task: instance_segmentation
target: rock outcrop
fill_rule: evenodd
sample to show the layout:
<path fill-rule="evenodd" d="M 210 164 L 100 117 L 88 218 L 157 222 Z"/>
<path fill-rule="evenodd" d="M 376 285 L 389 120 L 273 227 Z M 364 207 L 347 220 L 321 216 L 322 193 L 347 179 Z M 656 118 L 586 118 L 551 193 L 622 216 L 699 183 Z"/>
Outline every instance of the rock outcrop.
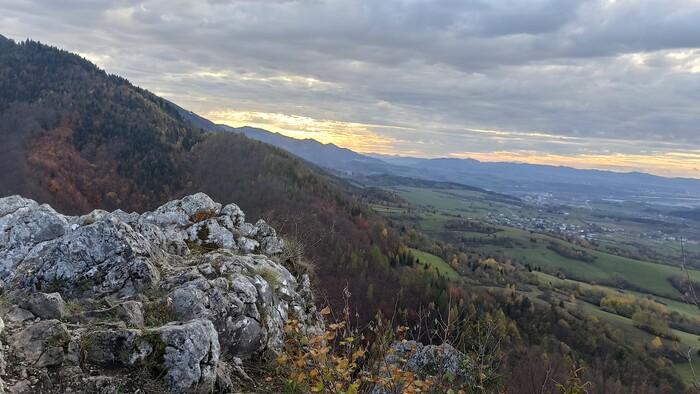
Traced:
<path fill-rule="evenodd" d="M 277 351 L 284 340 L 284 326 L 291 317 L 309 331 L 322 330 L 322 320 L 311 298 L 308 276 L 294 277 L 279 259 L 285 247 L 273 228 L 261 220 L 253 224 L 246 222 L 244 213 L 234 204 L 223 206 L 200 193 L 170 202 L 153 211 L 140 214 L 97 210 L 82 216 L 64 216 L 48 206 L 17 196 L 0 198 L 0 290 L 3 301 L 0 305 L 0 332 L 4 341 L 0 347 L 0 392 L 116 392 L 125 389 L 143 389 L 146 380 L 173 392 L 207 393 L 231 389 L 232 371 L 240 370 L 240 360 Z"/>

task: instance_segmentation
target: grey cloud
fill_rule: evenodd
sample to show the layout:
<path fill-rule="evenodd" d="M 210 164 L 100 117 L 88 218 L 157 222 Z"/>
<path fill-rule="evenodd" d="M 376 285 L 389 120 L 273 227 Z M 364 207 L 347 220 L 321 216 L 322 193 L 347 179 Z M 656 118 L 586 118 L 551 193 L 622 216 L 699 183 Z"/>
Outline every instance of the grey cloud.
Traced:
<path fill-rule="evenodd" d="M 667 50 L 700 48 L 700 4 L 680 1 L 607 1 L 542 0 L 534 1 L 390 0 L 314 1 L 164 0 L 103 2 L 85 1 L 0 1 L 0 33 L 19 40 L 29 37 L 85 54 L 102 56 L 102 66 L 199 113 L 228 109 L 295 114 L 316 118 L 404 127 L 375 131 L 403 141 L 401 147 L 408 149 L 412 143 L 434 156 L 449 149 L 480 151 L 508 149 L 541 150 L 570 154 L 594 151 L 640 152 L 669 139 L 700 148 L 698 101 L 700 97 L 700 81 L 685 62 L 696 58 L 700 72 L 700 51 L 688 60 L 668 56 Z M 495 129 L 576 137 L 578 141 L 565 143 L 529 136 L 502 138 L 472 132 L 468 129 Z M 312 90 L 302 82 L 284 83 L 275 77 L 292 77 L 320 80 L 322 84 Z M 629 58 L 632 53 L 642 53 L 643 62 Z M 626 146 L 621 139 L 645 142 Z"/>

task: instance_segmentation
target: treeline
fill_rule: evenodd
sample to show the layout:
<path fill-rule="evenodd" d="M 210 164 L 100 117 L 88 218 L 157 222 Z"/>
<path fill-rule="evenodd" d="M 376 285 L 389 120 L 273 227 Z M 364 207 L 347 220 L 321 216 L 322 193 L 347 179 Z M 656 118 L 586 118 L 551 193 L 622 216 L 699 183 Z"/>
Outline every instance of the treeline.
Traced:
<path fill-rule="evenodd" d="M 563 244 L 555 242 L 550 242 L 547 247 L 547 249 L 551 250 L 561 256 L 569 259 L 576 260 L 588 263 L 593 263 L 597 257 L 583 250 L 563 245 Z"/>
<path fill-rule="evenodd" d="M 482 222 L 477 220 L 459 219 L 448 220 L 444 224 L 444 229 L 450 231 L 475 232 L 479 233 L 492 234 L 501 231 L 501 230 L 491 225 Z"/>

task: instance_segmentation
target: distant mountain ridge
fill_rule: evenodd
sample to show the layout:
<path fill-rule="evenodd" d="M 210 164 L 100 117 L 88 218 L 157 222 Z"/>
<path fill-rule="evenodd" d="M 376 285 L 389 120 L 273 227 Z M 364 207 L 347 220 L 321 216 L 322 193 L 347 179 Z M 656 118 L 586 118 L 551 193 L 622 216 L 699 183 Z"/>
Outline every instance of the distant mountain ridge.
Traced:
<path fill-rule="evenodd" d="M 324 144 L 312 139 L 300 140 L 262 129 L 247 126 L 236 128 L 221 124 L 216 124 L 205 118 L 174 104 L 181 116 L 191 123 L 209 131 L 223 131 L 239 133 L 249 138 L 276 146 L 300 157 L 310 162 L 330 170 L 348 173 L 373 173 L 389 164 L 381 160 L 360 154 L 346 148 L 339 147 L 333 143 Z"/>
<path fill-rule="evenodd" d="M 456 183 L 517 196 L 549 192 L 565 199 L 584 200 L 591 198 L 616 198 L 663 202 L 683 202 L 677 198 L 700 196 L 700 180 L 685 178 L 668 178 L 637 172 L 624 173 L 601 170 L 585 170 L 568 167 L 504 162 L 482 162 L 474 159 L 440 158 L 431 159 L 373 154 L 364 155 L 332 144 L 323 144 L 312 139 L 299 140 L 258 128 L 245 127 L 235 128 L 215 124 L 186 110 L 182 115 L 209 131 L 231 131 L 243 134 L 250 138 L 268 143 L 288 151 L 308 161 L 345 176 L 358 177 L 384 174 L 439 182 Z M 687 205 L 700 204 L 700 198 L 695 202 L 687 199 Z"/>

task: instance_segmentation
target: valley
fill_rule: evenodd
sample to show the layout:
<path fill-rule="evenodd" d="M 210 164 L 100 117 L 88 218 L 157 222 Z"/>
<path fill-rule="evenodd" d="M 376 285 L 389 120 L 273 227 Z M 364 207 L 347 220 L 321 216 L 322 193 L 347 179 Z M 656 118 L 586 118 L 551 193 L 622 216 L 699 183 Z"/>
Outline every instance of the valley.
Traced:
<path fill-rule="evenodd" d="M 519 199 L 457 186 L 417 187 L 407 179 L 403 185 L 396 181 L 381 186 L 411 204 L 407 207 L 373 203 L 372 209 L 388 217 L 395 225 L 409 227 L 449 244 L 464 253 L 493 258 L 499 262 L 523 266 L 532 274 L 514 284 L 515 292 L 543 304 L 558 305 L 564 310 L 583 319 L 597 319 L 617 329 L 619 340 L 651 354 L 664 354 L 688 383 L 692 377 L 690 366 L 681 354 L 697 347 L 698 328 L 700 324 L 700 311 L 683 293 L 686 274 L 694 282 L 700 281 L 698 242 L 700 230 L 694 222 L 678 219 L 667 214 L 673 207 L 613 201 L 590 201 L 586 207 L 564 205 L 551 197 L 546 200 Z M 466 283 L 483 283 L 468 266 L 457 267 Z M 655 329 L 640 323 L 641 317 L 645 312 L 664 323 Z M 609 307 L 617 301 L 621 304 L 645 306 L 628 309 Z M 684 257 L 689 268 L 686 273 L 680 268 Z M 693 354 L 693 362 L 696 369 L 700 366 L 700 359 Z M 650 345 L 658 335 L 662 345 Z M 502 286 L 495 286 L 496 291 L 502 291 Z"/>

